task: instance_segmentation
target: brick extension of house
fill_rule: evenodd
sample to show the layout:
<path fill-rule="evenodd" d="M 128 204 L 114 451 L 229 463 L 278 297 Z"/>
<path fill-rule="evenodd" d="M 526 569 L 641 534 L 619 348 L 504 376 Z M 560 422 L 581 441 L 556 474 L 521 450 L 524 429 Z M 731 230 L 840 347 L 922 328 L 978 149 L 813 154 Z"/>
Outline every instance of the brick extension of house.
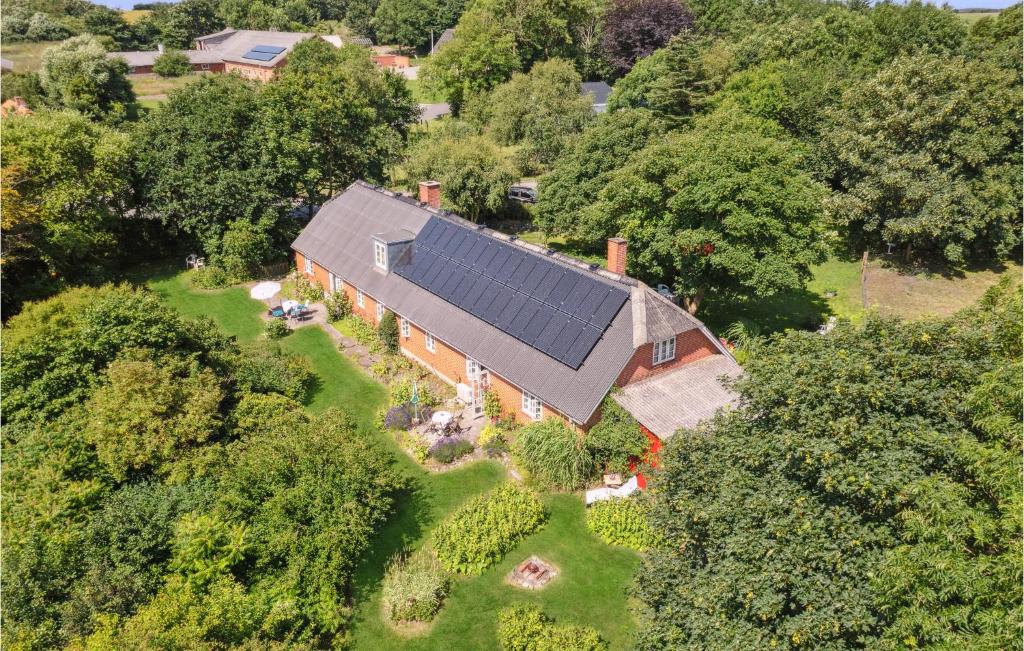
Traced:
<path fill-rule="evenodd" d="M 730 354 L 700 321 L 646 285 L 625 275 L 628 242 L 617 237 L 608 241 L 608 269 L 603 269 L 466 221 L 440 208 L 440 184 L 429 180 L 420 184 L 419 201 L 358 181 L 323 206 L 292 244 L 298 270 L 328 291 L 345 291 L 357 316 L 375 325 L 388 309 L 400 319 L 400 351 L 458 388 L 461 399 L 481 410 L 484 389 L 494 389 L 505 411 L 524 423 L 553 416 L 584 432 L 600 419 L 600 405 L 608 393 L 640 422 L 656 453 L 662 441 L 684 427 L 692 427 L 735 400 L 735 394 L 722 383 L 723 376 L 737 377 L 741 370 Z"/>

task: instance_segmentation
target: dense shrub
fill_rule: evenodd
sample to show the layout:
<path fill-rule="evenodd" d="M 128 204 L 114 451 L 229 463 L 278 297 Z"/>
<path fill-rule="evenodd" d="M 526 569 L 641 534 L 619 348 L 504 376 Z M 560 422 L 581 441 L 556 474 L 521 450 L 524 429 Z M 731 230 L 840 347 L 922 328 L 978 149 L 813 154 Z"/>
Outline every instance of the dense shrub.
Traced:
<path fill-rule="evenodd" d="M 237 219 L 229 223 L 223 235 L 216 254 L 212 261 L 214 265 L 223 268 L 234 283 L 250 279 L 257 274 L 259 267 L 270 255 L 273 243 L 269 229 L 273 226 L 273 222 Z"/>
<path fill-rule="evenodd" d="M 626 473 L 629 469 L 630 458 L 641 458 L 648 448 L 649 442 L 636 420 L 612 398 L 606 398 L 602 406 L 602 415 L 600 421 L 588 432 L 585 442 L 599 469 L 604 468 L 609 472 Z"/>
<path fill-rule="evenodd" d="M 189 74 L 192 70 L 191 64 L 187 56 L 183 52 L 177 51 L 168 51 L 156 57 L 152 68 L 153 72 L 162 77 L 177 77 Z"/>
<path fill-rule="evenodd" d="M 503 609 L 498 616 L 498 639 L 503 651 L 603 651 L 608 648 L 606 643 L 593 628 L 575 625 L 557 625 L 536 606 L 520 604 Z"/>
<path fill-rule="evenodd" d="M 382 598 L 385 616 L 393 622 L 421 621 L 429 621 L 436 615 L 448 593 L 450 576 L 428 547 L 410 554 L 398 556 L 387 569 L 382 584 Z"/>
<path fill-rule="evenodd" d="M 194 286 L 203 289 L 215 289 L 225 287 L 231 283 L 230 275 L 222 267 L 215 265 L 207 265 L 194 271 L 191 279 Z"/>
<path fill-rule="evenodd" d="M 514 458 L 536 481 L 548 487 L 563 490 L 575 490 L 583 487 L 595 472 L 595 463 L 582 435 L 572 430 L 559 419 L 550 418 L 543 421 L 528 425 L 519 430 L 513 450 Z"/>
<path fill-rule="evenodd" d="M 289 334 L 290 329 L 287 323 L 282 319 L 271 319 L 264 325 L 264 333 L 267 339 L 274 340 L 282 338 Z"/>
<path fill-rule="evenodd" d="M 347 294 L 343 291 L 334 291 L 325 298 L 325 305 L 328 317 L 330 321 L 338 321 L 347 317 L 351 314 L 351 302 Z"/>
<path fill-rule="evenodd" d="M 324 290 L 319 283 L 311 282 L 304 274 L 297 274 L 294 281 L 296 294 L 300 300 L 306 303 L 312 303 L 324 300 L 325 295 Z"/>
<path fill-rule="evenodd" d="M 404 404 L 395 405 L 385 410 L 381 424 L 383 428 L 391 430 L 408 430 L 412 425 L 412 421 L 415 415 L 415 407 L 410 403 L 402 403 Z"/>
<path fill-rule="evenodd" d="M 421 409 L 431 410 L 436 407 L 442 402 L 441 397 L 436 394 L 428 382 L 417 382 L 415 386 L 419 405 Z M 391 400 L 393 404 L 400 404 L 406 402 L 411 402 L 413 391 L 414 379 L 406 377 L 391 385 Z"/>
<path fill-rule="evenodd" d="M 586 523 L 588 529 L 609 544 L 625 546 L 642 552 L 657 545 L 658 537 L 646 520 L 646 513 L 641 503 L 635 497 L 600 501 L 587 508 Z"/>
<path fill-rule="evenodd" d="M 396 316 L 392 311 L 386 310 L 377 327 L 377 334 L 386 352 L 396 355 L 399 351 L 399 329 Z"/>
<path fill-rule="evenodd" d="M 494 421 L 501 417 L 502 413 L 502 406 L 497 392 L 492 389 L 489 389 L 484 392 L 484 404 L 483 411 L 486 416 L 493 421 Z"/>
<path fill-rule="evenodd" d="M 442 464 L 447 464 L 469 454 L 474 450 L 474 446 L 469 441 L 456 437 L 440 437 L 429 449 L 429 456 Z"/>
<path fill-rule="evenodd" d="M 301 356 L 283 351 L 279 346 L 260 344 L 245 347 L 242 352 L 233 361 L 234 376 L 239 389 L 246 392 L 264 393 L 275 392 L 301 402 L 306 398 L 316 382 L 317 377 L 308 359 Z M 275 322 L 284 325 L 283 321 L 275 320 Z"/>
<path fill-rule="evenodd" d="M 471 499 L 442 522 L 434 533 L 434 547 L 442 564 L 451 571 L 463 574 L 479 574 L 498 561 L 525 537 L 540 528 L 546 520 L 547 514 L 543 506 L 533 493 L 506 482 L 487 494 Z"/>
<path fill-rule="evenodd" d="M 509 447 L 504 430 L 495 425 L 486 425 L 481 431 L 477 440 L 477 446 L 485 451 L 489 457 L 497 457 L 509 452 Z"/>

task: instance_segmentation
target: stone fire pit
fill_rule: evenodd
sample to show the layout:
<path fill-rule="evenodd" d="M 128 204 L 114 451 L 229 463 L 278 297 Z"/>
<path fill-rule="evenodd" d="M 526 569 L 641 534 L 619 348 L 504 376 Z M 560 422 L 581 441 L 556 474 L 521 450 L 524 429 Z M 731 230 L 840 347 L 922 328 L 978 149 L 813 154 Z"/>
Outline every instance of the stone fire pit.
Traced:
<path fill-rule="evenodd" d="M 535 590 L 544 588 L 558 573 L 555 567 L 536 556 L 532 555 L 514 568 L 507 577 L 508 581 L 514 585 L 527 589 Z"/>

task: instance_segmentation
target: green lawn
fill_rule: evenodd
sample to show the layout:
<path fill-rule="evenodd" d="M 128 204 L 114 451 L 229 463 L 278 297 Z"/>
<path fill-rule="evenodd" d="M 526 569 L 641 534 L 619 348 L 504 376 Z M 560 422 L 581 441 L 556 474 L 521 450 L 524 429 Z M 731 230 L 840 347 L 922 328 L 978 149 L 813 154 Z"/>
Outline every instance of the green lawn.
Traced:
<path fill-rule="evenodd" d="M 380 582 L 389 559 L 404 547 L 418 547 L 427 542 L 434 527 L 460 503 L 497 485 L 507 477 L 503 466 L 494 461 L 479 461 L 446 473 L 428 473 L 400 450 L 393 437 L 380 433 L 381 445 L 411 479 L 413 488 L 400 497 L 398 508 L 361 564 L 355 577 L 354 596 L 356 606 L 353 638 L 355 649 L 496 649 L 496 620 L 499 609 L 518 601 L 537 603 L 556 620 L 594 626 L 614 649 L 629 649 L 634 626 L 627 596 L 632 574 L 639 562 L 638 554 L 605 544 L 585 530 L 583 502 L 578 495 L 558 494 L 542 496 L 552 515 L 543 530 L 525 540 L 499 564 L 478 577 L 455 579 L 451 595 L 428 633 L 406 639 L 395 632 L 380 618 Z M 282 347 L 309 358 L 320 380 L 306 408 L 316 412 L 335 405 L 347 408 L 363 426 L 372 427 L 374 413 L 386 400 L 386 389 L 337 351 L 330 337 L 319 326 L 306 326 L 281 339 Z M 263 304 L 250 298 L 244 287 L 210 291 L 192 288 L 187 272 L 154 272 L 151 268 L 129 277 L 149 285 L 168 304 L 190 317 L 208 317 L 240 341 L 254 341 L 261 335 Z M 504 577 L 513 566 L 531 554 L 537 554 L 560 568 L 560 575 L 543 591 L 529 592 L 504 584 Z"/>
<path fill-rule="evenodd" d="M 147 284 L 161 296 L 166 303 L 186 316 L 194 318 L 203 317 L 211 318 L 225 333 L 243 342 L 252 341 L 263 332 L 263 324 L 259 317 L 260 313 L 267 308 L 263 304 L 249 297 L 248 293 L 244 288 L 236 287 L 219 290 L 203 290 L 194 288 L 189 281 L 189 273 L 173 273 L 163 272 L 151 277 Z"/>

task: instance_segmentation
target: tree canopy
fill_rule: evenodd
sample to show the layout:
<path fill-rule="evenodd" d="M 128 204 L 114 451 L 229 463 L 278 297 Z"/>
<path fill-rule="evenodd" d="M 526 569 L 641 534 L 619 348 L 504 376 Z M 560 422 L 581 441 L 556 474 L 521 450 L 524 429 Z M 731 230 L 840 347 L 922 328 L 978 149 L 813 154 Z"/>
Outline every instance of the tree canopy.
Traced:
<path fill-rule="evenodd" d="M 604 27 L 601 37 L 602 54 L 618 75 L 626 74 L 638 60 L 648 56 L 666 44 L 672 36 L 692 26 L 693 18 L 686 6 L 677 0 L 613 0 L 604 15 Z"/>
<path fill-rule="evenodd" d="M 827 335 L 792 331 L 774 337 L 753 354 L 739 387 L 745 407 L 715 420 L 706 431 L 678 433 L 660 454 L 662 468 L 654 478 L 652 522 L 668 542 L 647 557 L 635 583 L 645 612 L 639 649 L 743 646 L 750 648 L 1013 648 L 1020 638 L 1021 526 L 1021 297 L 1019 288 L 1006 283 L 990 292 L 978 306 L 949 319 L 903 322 L 872 315 L 861 325 L 844 323 Z"/>
<path fill-rule="evenodd" d="M 856 243 L 878 247 L 885 242 L 929 251 L 957 266 L 969 259 L 1002 257 L 1020 243 L 1019 221 L 1022 192 L 1020 173 L 1021 153 L 1019 86 L 1013 73 L 982 61 L 924 55 L 898 59 L 872 77 L 849 88 L 831 115 L 834 125 L 825 132 L 822 145 L 837 192 L 827 206 L 832 221 L 846 229 Z"/>
<path fill-rule="evenodd" d="M 820 216 L 825 189 L 803 169 L 807 148 L 784 136 L 775 124 L 724 110 L 697 121 L 693 128 L 654 143 L 634 155 L 625 166 L 615 172 L 595 203 L 583 210 L 587 239 L 597 243 L 614 234 L 628 238 L 635 253 L 629 259 L 627 271 L 651 282 L 669 282 L 691 312 L 695 312 L 708 291 L 731 296 L 746 295 L 770 296 L 779 291 L 799 288 L 810 276 L 810 266 L 823 260 L 826 251 Z"/>
<path fill-rule="evenodd" d="M 110 286 L 75 289 L 28 306 L 3 329 L 4 448 L 3 521 L 4 530 L 3 643 L 21 648 L 200 648 L 297 646 L 324 647 L 344 638 L 349 622 L 349 596 L 354 569 L 405 483 L 368 433 L 361 433 L 347 414 L 338 408 L 313 417 L 279 391 L 312 375 L 280 351 L 242 349 L 207 323 L 186 321 L 147 290 Z"/>
<path fill-rule="evenodd" d="M 44 50 L 40 71 L 40 80 L 47 104 L 52 107 L 74 109 L 95 119 L 114 123 L 134 118 L 136 110 L 135 95 L 126 77 L 128 70 L 127 64 L 122 59 L 108 59 L 104 48 L 93 36 L 81 35 L 52 46 Z"/>

